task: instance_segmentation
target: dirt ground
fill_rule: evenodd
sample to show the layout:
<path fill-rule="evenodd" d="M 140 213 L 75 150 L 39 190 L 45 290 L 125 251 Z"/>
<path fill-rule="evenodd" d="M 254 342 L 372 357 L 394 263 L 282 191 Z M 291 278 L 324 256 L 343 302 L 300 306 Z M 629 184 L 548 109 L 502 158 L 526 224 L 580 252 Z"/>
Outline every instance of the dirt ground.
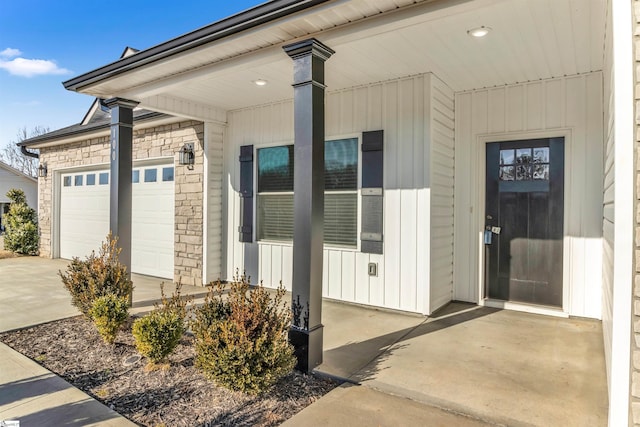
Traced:
<path fill-rule="evenodd" d="M 334 388 L 336 383 L 294 371 L 284 378 L 271 389 L 257 396 L 247 395 L 214 386 L 194 365 L 194 348 L 192 335 L 185 335 L 177 349 L 170 357 L 169 367 L 148 372 L 145 368 L 146 360 L 140 357 L 135 348 L 129 324 L 125 331 L 120 332 L 114 345 L 104 344 L 93 324 L 82 315 L 17 331 L 0 334 L 0 340 L 53 372 L 134 422 L 144 426 L 277 426 Z"/>

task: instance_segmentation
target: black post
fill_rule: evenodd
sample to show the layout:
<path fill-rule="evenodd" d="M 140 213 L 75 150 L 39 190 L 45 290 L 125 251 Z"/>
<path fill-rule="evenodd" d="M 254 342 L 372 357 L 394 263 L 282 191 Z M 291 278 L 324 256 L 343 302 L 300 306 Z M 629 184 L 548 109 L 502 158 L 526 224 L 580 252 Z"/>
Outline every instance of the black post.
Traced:
<path fill-rule="evenodd" d="M 295 348 L 298 361 L 297 368 L 302 371 L 311 371 L 322 362 L 323 340 L 323 326 L 321 322 L 323 253 L 324 203 L 324 133 L 325 129 L 324 104 L 324 62 L 335 52 L 314 38 L 285 46 L 284 51 L 294 60 L 294 222 L 292 304 L 294 311 L 294 321 L 288 337 Z"/>
<path fill-rule="evenodd" d="M 129 279 L 131 275 L 131 233 L 132 211 L 132 151 L 133 129 L 133 109 L 138 103 L 134 101 L 117 98 L 112 98 L 103 102 L 110 109 L 111 115 L 110 160 L 110 230 L 114 237 L 118 237 L 118 247 L 122 249 L 119 258 L 120 262 L 126 266 Z M 129 298 L 130 306 L 132 302 L 132 294 Z"/>

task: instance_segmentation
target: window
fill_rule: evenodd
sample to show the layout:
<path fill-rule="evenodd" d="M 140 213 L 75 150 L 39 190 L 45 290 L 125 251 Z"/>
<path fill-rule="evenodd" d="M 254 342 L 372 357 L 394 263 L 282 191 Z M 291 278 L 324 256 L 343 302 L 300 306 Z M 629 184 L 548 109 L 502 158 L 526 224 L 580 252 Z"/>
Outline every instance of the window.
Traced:
<path fill-rule="evenodd" d="M 358 138 L 325 141 L 325 183 L 324 238 L 326 244 L 354 247 L 357 245 L 357 184 L 358 162 Z M 257 149 L 258 182 L 257 209 L 257 240 L 291 241 L 293 237 L 293 174 L 294 168 L 293 145 Z"/>
<path fill-rule="evenodd" d="M 74 178 L 74 186 L 82 186 L 83 184 L 83 175 L 76 175 Z"/>
<path fill-rule="evenodd" d="M 99 185 L 107 185 L 109 182 L 109 173 L 105 172 L 99 174 Z"/>
<path fill-rule="evenodd" d="M 540 147 L 530 148 L 526 148 L 506 149 L 500 150 L 500 162 L 499 179 L 502 181 L 514 181 L 549 180 L 549 147 Z"/>
<path fill-rule="evenodd" d="M 144 174 L 144 182 L 156 182 L 157 180 L 157 169 L 145 169 Z"/>
<path fill-rule="evenodd" d="M 132 173 L 132 183 L 139 183 L 139 181 L 140 175 L 139 170 L 133 170 Z"/>
<path fill-rule="evenodd" d="M 63 184 L 66 188 L 67 187 L 71 186 L 71 176 L 65 176 L 63 180 Z"/>
<path fill-rule="evenodd" d="M 91 186 L 95 185 L 95 174 L 87 174 L 86 180 L 86 184 L 87 186 Z"/>
<path fill-rule="evenodd" d="M 174 181 L 174 168 L 172 167 L 164 167 L 162 170 L 162 181 Z"/>

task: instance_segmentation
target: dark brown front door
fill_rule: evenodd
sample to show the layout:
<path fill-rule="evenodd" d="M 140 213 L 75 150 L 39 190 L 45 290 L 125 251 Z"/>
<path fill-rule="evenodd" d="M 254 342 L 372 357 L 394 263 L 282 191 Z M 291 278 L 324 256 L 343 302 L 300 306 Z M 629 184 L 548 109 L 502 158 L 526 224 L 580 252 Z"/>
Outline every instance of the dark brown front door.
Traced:
<path fill-rule="evenodd" d="M 486 296 L 493 299 L 562 307 L 562 297 L 564 157 L 564 138 L 551 138 L 486 144 L 486 210 L 485 214 Z"/>

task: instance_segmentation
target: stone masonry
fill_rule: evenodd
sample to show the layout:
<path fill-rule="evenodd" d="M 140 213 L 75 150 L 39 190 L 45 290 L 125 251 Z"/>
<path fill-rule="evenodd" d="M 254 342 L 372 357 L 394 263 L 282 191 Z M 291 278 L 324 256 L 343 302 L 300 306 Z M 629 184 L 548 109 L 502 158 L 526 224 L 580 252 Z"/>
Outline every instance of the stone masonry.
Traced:
<path fill-rule="evenodd" d="M 203 163 L 204 124 L 194 120 L 142 129 L 134 126 L 133 145 L 133 161 L 164 157 L 173 157 L 175 162 L 175 218 L 174 241 L 174 280 L 191 285 L 202 285 L 203 257 Z M 48 166 L 48 176 L 39 180 L 39 201 L 40 255 L 51 258 L 53 253 L 52 220 L 54 192 L 54 180 L 59 179 L 58 170 L 93 165 L 104 165 L 108 168 L 110 147 L 108 135 L 79 142 L 40 149 L 40 161 Z M 178 152 L 185 142 L 193 142 L 195 151 L 195 163 L 192 170 L 178 164 Z"/>

